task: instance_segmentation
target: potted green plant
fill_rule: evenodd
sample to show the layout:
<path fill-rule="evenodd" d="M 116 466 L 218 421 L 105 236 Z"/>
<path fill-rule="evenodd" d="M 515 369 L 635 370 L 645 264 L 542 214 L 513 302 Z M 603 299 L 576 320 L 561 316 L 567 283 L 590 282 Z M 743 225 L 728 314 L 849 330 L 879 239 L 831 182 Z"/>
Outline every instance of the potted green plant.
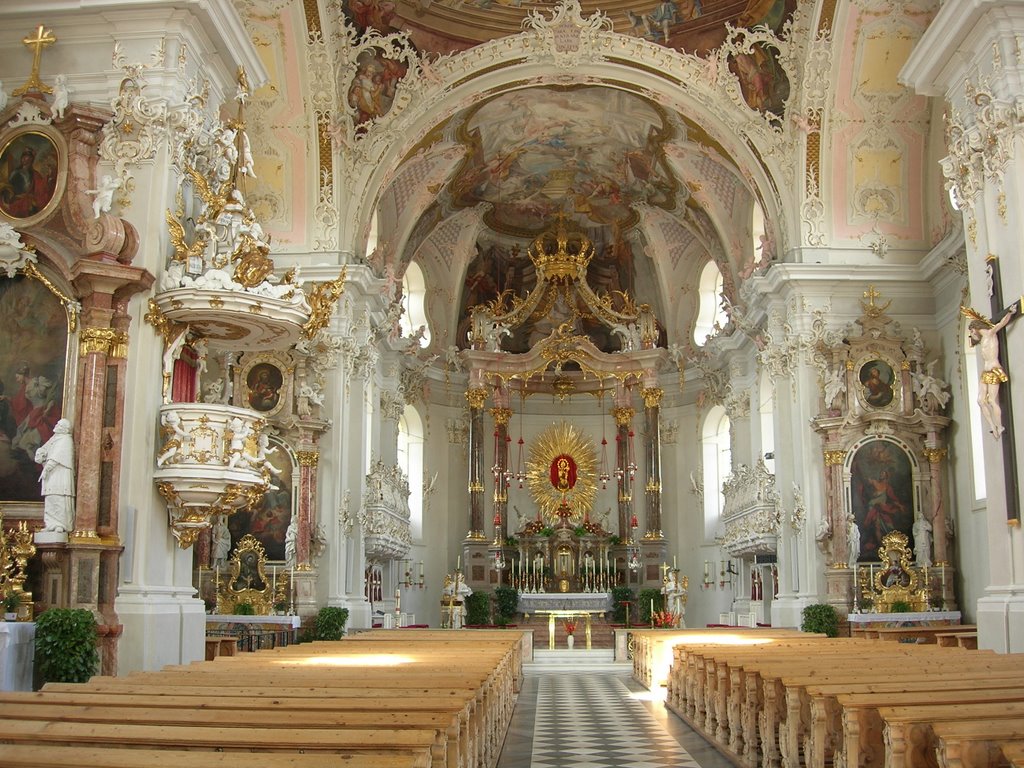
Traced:
<path fill-rule="evenodd" d="M 626 603 L 635 603 L 635 596 L 633 591 L 630 587 L 623 585 L 619 585 L 612 588 L 613 614 L 613 622 L 620 624 L 626 624 L 627 610 Z M 630 617 L 632 621 L 636 622 L 636 614 L 634 610 Z"/>
<path fill-rule="evenodd" d="M 512 587 L 503 585 L 494 589 L 494 623 L 500 626 L 506 626 L 511 623 L 517 612 L 518 606 L 518 593 L 516 589 Z"/>
<path fill-rule="evenodd" d="M 234 615 L 255 615 L 255 607 L 249 602 L 238 602 L 234 608 Z"/>
<path fill-rule="evenodd" d="M 838 637 L 839 616 L 834 607 L 828 604 L 812 604 L 803 608 L 801 630 L 805 632 L 820 633 L 830 637 Z"/>
<path fill-rule="evenodd" d="M 340 640 L 344 634 L 345 625 L 349 616 L 349 611 L 345 608 L 327 606 L 320 609 L 316 618 L 316 640 Z"/>
<path fill-rule="evenodd" d="M 909 602 L 901 600 L 896 600 L 891 604 L 890 611 L 892 613 L 904 613 L 911 612 L 912 608 Z"/>
<path fill-rule="evenodd" d="M 490 612 L 490 595 L 485 592 L 479 591 L 468 595 L 465 599 L 466 616 L 465 623 L 468 626 L 483 626 L 488 624 Z"/>
<path fill-rule="evenodd" d="M 5 595 L 2 600 L 4 612 L 4 619 L 7 621 L 15 621 L 17 618 L 17 614 L 20 603 L 20 596 L 12 590 Z"/>
<path fill-rule="evenodd" d="M 86 682 L 96 673 L 99 661 L 97 646 L 97 626 L 95 618 L 90 611 L 83 609 L 50 608 L 37 618 L 35 638 L 35 649 L 40 672 L 45 682 L 62 682 L 79 683 Z"/>

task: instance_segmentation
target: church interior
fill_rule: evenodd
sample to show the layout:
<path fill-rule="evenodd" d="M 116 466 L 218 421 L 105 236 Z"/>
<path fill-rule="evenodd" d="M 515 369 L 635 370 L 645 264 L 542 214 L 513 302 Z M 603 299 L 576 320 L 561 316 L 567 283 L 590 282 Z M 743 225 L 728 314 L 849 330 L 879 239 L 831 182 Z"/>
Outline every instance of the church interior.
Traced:
<path fill-rule="evenodd" d="M 1024 285 L 1021 256 L 1024 18 L 1016 0 L 653 0 L 643 3 L 520 0 L 7 0 L 0 8 L 0 493 L 4 590 L 25 622 L 53 608 L 85 608 L 97 618 L 102 674 L 124 676 L 202 660 L 211 623 L 244 613 L 297 631 L 326 607 L 346 609 L 348 630 L 493 626 L 544 614 L 586 619 L 617 615 L 627 603 L 635 623 L 668 627 L 799 628 L 807 606 L 832 605 L 847 636 L 901 611 L 913 622 L 974 626 L 978 648 L 1006 655 L 1024 650 L 1024 554 L 1017 449 L 1024 451 L 1024 338 L 1016 327 Z M 496 607 L 508 592 L 519 601 L 511 617 Z"/>

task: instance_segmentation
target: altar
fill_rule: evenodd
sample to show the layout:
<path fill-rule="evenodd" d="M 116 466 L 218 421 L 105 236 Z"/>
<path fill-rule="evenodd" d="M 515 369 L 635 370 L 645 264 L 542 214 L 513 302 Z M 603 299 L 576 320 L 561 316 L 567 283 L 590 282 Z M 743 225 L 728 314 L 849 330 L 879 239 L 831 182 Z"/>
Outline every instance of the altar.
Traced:
<path fill-rule="evenodd" d="M 524 592 L 519 595 L 518 609 L 525 615 L 535 614 L 541 611 L 576 611 L 605 614 L 613 609 L 611 594 L 607 592 L 573 593 L 536 593 Z"/>

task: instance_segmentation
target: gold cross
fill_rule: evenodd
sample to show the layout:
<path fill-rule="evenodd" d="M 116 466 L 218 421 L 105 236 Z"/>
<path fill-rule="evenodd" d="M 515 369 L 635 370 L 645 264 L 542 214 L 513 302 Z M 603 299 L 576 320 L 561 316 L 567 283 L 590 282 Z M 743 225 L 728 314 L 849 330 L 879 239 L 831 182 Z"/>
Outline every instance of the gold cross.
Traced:
<path fill-rule="evenodd" d="M 866 316 L 873 318 L 877 318 L 883 315 L 892 303 L 891 299 L 884 305 L 877 305 L 874 300 L 882 295 L 871 285 L 868 291 L 863 292 L 863 297 L 869 300 L 866 305 L 862 300 L 861 306 Z"/>
<path fill-rule="evenodd" d="M 869 299 L 869 305 L 874 307 L 875 303 L 875 299 L 882 295 L 877 291 L 873 285 L 869 286 L 869 290 L 863 293 L 863 297 Z"/>
<path fill-rule="evenodd" d="M 40 24 L 36 29 L 34 37 L 30 36 L 23 38 L 22 42 L 28 47 L 34 49 L 32 69 L 28 81 L 22 86 L 12 91 L 12 96 L 20 96 L 33 91 L 45 94 L 53 93 L 53 89 L 40 81 L 39 76 L 42 49 L 56 42 L 57 39 L 50 30 L 45 30 L 44 25 Z"/>

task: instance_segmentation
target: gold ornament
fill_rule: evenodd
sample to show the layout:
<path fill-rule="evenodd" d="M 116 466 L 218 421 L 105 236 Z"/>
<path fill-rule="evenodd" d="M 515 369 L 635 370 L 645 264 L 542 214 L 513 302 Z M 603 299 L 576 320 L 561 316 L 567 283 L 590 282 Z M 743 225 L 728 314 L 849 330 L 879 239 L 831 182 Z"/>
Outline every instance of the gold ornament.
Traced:
<path fill-rule="evenodd" d="M 569 507 L 569 522 L 578 522 L 593 506 L 596 496 L 595 473 L 596 455 L 592 441 L 567 422 L 561 422 L 548 428 L 536 439 L 531 447 L 527 468 L 528 481 L 531 494 L 542 514 L 553 520 L 559 519 L 558 510 L 563 502 Z M 562 456 L 575 464 L 575 483 L 570 483 L 571 464 L 558 472 L 558 481 L 552 480 L 552 466 Z"/>

